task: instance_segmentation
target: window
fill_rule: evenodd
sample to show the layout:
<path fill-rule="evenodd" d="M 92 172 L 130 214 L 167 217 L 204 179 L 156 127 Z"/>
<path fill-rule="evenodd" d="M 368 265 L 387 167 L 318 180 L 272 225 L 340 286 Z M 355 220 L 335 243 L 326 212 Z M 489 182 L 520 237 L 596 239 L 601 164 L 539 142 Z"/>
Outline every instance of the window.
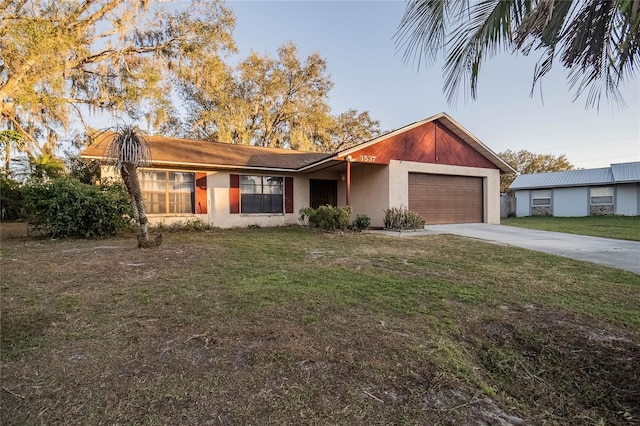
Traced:
<path fill-rule="evenodd" d="M 241 213 L 245 214 L 256 213 L 283 213 L 283 177 L 256 176 L 240 176 Z"/>
<path fill-rule="evenodd" d="M 538 190 L 536 191 L 532 191 L 532 206 L 536 207 L 545 206 L 551 206 L 551 190 Z"/>
<path fill-rule="evenodd" d="M 189 214 L 194 213 L 194 198 L 195 192 L 194 177 L 193 173 L 163 171 L 156 171 L 142 170 L 140 173 L 140 180 L 146 212 L 150 214 L 164 214 L 168 213 L 181 214 Z"/>
<path fill-rule="evenodd" d="M 613 187 L 595 187 L 590 189 L 590 199 L 591 205 L 613 205 L 613 196 L 614 192 Z"/>

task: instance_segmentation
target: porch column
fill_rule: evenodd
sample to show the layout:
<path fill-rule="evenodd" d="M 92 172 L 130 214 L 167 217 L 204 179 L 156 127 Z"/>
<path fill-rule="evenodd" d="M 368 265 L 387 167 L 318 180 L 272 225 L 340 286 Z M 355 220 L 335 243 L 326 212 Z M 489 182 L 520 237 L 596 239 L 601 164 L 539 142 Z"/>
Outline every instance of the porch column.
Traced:
<path fill-rule="evenodd" d="M 346 206 L 350 206 L 350 196 L 351 176 L 351 163 L 353 159 L 350 155 L 346 157 Z"/>

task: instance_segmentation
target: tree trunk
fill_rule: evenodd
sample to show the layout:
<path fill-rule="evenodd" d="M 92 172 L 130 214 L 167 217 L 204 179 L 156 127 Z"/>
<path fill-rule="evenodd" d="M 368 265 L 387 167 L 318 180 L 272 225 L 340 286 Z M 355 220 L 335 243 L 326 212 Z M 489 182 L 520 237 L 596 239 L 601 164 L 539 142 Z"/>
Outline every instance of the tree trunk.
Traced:
<path fill-rule="evenodd" d="M 150 242 L 148 232 L 148 220 L 146 216 L 140 184 L 136 168 L 132 163 L 125 163 L 120 171 L 124 182 L 130 197 L 134 217 L 137 227 L 137 233 L 138 247 L 150 247 Z"/>
<path fill-rule="evenodd" d="M 5 154 L 5 162 L 4 166 L 5 170 L 5 176 L 8 177 L 10 176 L 10 171 L 11 151 L 11 145 L 9 140 L 6 141 Z"/>

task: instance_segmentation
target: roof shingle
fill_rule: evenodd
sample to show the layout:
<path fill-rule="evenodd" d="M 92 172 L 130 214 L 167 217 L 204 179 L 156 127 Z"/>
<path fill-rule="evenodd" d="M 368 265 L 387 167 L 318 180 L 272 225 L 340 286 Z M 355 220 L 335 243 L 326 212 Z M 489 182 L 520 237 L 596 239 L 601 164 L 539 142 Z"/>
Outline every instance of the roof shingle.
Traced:
<path fill-rule="evenodd" d="M 176 166 L 201 169 L 226 168 L 243 168 L 279 170 L 295 170 L 332 156 L 333 154 L 304 152 L 285 149 L 229 144 L 158 136 L 149 136 L 148 139 L 151 146 L 152 158 L 152 165 Z M 103 133 L 92 144 L 83 150 L 81 154 L 82 158 L 99 159 L 104 159 L 110 142 L 114 135 L 113 133 Z"/>

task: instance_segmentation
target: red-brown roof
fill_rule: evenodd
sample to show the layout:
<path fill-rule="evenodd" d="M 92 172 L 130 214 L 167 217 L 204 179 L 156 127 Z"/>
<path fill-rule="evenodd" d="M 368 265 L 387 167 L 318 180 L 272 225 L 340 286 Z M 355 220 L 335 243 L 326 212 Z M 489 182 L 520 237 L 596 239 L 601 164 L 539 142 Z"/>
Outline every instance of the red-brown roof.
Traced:
<path fill-rule="evenodd" d="M 504 173 L 515 173 L 516 171 L 494 152 L 446 113 L 442 112 L 431 117 L 405 126 L 354 146 L 345 149 L 335 154 L 335 158 L 342 158 L 366 147 L 377 144 L 393 137 L 398 134 L 406 132 L 412 129 L 430 122 L 439 122 L 449 130 L 499 169 Z"/>
<path fill-rule="evenodd" d="M 159 136 L 147 136 L 150 145 L 152 158 L 152 166 L 165 166 L 204 170 L 224 168 L 243 168 L 293 171 L 322 160 L 332 156 L 332 154 L 306 152 L 283 149 L 211 142 L 189 139 L 172 138 Z M 115 134 L 107 132 L 97 137 L 95 141 L 81 152 L 81 158 L 105 160 L 107 149 Z"/>
<path fill-rule="evenodd" d="M 396 135 L 410 130 L 426 123 L 437 121 L 504 173 L 515 173 L 515 170 L 478 139 L 445 113 L 441 113 L 403 127 L 333 154 L 305 152 L 285 149 L 250 146 L 157 136 L 147 137 L 151 145 L 152 166 L 158 166 L 206 170 L 211 170 L 223 168 L 240 168 L 262 170 L 297 171 L 309 171 L 342 161 L 349 154 L 392 138 Z M 114 133 L 105 133 L 81 153 L 82 158 L 105 160 L 105 152 Z"/>

